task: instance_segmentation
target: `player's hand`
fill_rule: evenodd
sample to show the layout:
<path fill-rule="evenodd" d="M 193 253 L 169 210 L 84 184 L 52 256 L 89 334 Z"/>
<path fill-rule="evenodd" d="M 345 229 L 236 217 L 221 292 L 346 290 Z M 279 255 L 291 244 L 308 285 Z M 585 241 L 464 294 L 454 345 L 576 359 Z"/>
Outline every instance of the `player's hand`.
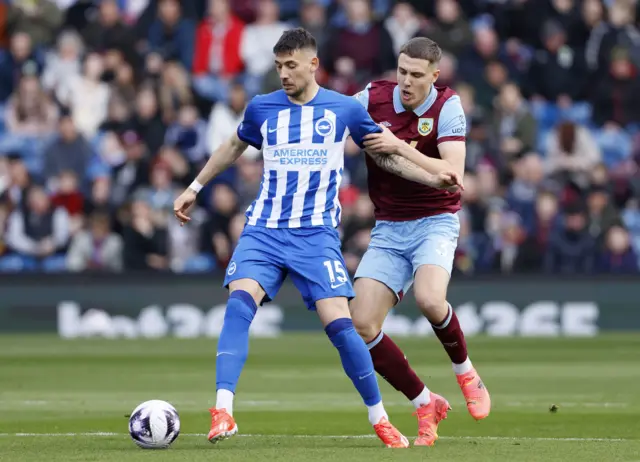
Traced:
<path fill-rule="evenodd" d="M 453 171 L 444 171 L 436 175 L 436 183 L 435 187 L 438 189 L 443 189 L 449 192 L 454 193 L 460 191 L 464 191 L 464 188 L 462 180 L 459 174 Z"/>
<path fill-rule="evenodd" d="M 188 216 L 188 212 L 195 202 L 196 198 L 196 193 L 192 189 L 188 188 L 174 201 L 174 213 L 181 226 L 190 221 L 192 219 Z"/>
<path fill-rule="evenodd" d="M 401 141 L 385 126 L 378 124 L 383 131 L 380 133 L 365 135 L 363 144 L 366 150 L 371 153 L 378 154 L 398 154 Z"/>

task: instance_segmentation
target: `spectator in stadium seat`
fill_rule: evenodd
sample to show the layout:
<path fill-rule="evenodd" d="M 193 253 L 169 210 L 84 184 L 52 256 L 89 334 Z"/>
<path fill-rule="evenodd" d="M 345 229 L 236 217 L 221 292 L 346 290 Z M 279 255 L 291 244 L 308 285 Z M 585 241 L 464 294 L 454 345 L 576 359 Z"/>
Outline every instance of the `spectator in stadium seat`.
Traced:
<path fill-rule="evenodd" d="M 496 103 L 496 108 L 493 119 L 493 141 L 496 150 L 499 150 L 507 161 L 511 160 L 535 149 L 537 133 L 537 124 L 520 92 L 519 88 L 513 83 L 508 83 L 501 87 Z"/>
<path fill-rule="evenodd" d="M 374 22 L 369 2 L 365 0 L 351 0 L 344 5 L 348 21 L 347 25 L 336 29 L 332 31 L 322 54 L 322 61 L 328 73 L 335 73 L 337 62 L 342 58 L 349 58 L 353 61 L 358 72 L 358 79 L 361 83 L 365 83 L 375 75 L 396 67 L 396 60 L 391 39 L 387 31 L 381 24 Z"/>
<path fill-rule="evenodd" d="M 323 49 L 327 38 L 327 26 L 326 9 L 322 0 L 302 0 L 298 18 L 292 22 L 297 27 L 302 27 L 309 31 L 316 39 L 317 43 L 319 49 Z"/>
<path fill-rule="evenodd" d="M 473 41 L 473 35 L 470 27 L 466 19 L 463 15 L 459 3 L 455 0 L 436 0 L 436 16 L 433 21 L 428 22 L 426 27 L 419 32 L 418 36 L 424 36 L 436 41 L 443 50 L 457 56 L 466 51 Z"/>
<path fill-rule="evenodd" d="M 105 119 L 98 129 L 100 134 L 104 134 L 110 132 L 116 135 L 120 135 L 129 129 L 133 128 L 131 123 L 132 113 L 128 100 L 123 99 L 119 94 L 113 94 L 108 103 L 107 114 Z"/>
<path fill-rule="evenodd" d="M 83 66 L 83 72 L 81 76 L 77 76 L 71 83 L 74 91 L 72 92 L 69 106 L 75 126 L 79 132 L 89 139 L 95 135 L 101 123 L 106 119 L 110 94 L 110 87 L 101 81 L 101 77 L 104 70 L 104 64 L 103 59 L 98 53 L 91 53 L 85 59 Z"/>
<path fill-rule="evenodd" d="M 231 14 L 229 0 L 210 0 L 208 15 L 198 26 L 196 34 L 196 43 L 193 64 L 193 85 L 196 92 L 201 96 L 211 101 L 227 101 L 229 81 L 243 71 L 243 64 L 240 53 L 240 46 L 244 25 L 240 20 Z"/>
<path fill-rule="evenodd" d="M 567 43 L 571 46 L 582 50 L 588 38 L 588 33 L 585 28 L 581 15 L 580 7 L 582 2 L 575 0 L 552 0 L 550 3 L 550 8 L 546 18 L 556 21 L 567 33 Z"/>
<path fill-rule="evenodd" d="M 10 5 L 7 18 L 7 26 L 9 33 L 24 32 L 29 35 L 35 47 L 38 47 L 52 44 L 59 27 L 62 25 L 64 18 L 63 12 L 54 3 L 49 0 L 13 0 Z"/>
<path fill-rule="evenodd" d="M 522 224 L 520 217 L 517 213 L 510 212 L 502 215 L 500 219 L 500 237 L 495 242 L 495 252 L 493 257 L 492 270 L 503 274 L 516 273 L 529 273 L 539 271 L 542 259 L 539 249 L 533 240 L 528 239 L 527 233 Z"/>
<path fill-rule="evenodd" d="M 513 259 L 511 269 L 513 273 L 522 274 L 540 273 L 542 266 L 544 253 L 544 249 L 535 235 L 529 234 L 520 221 L 516 221 L 511 227 L 506 230 L 505 238 L 509 243 L 499 254 L 501 264 L 506 263 L 504 259 Z M 514 252 L 515 249 L 515 256 L 509 256 L 509 252 Z M 499 267 L 504 270 L 504 266 Z M 514 245 L 518 246 L 514 249 Z"/>
<path fill-rule="evenodd" d="M 113 81 L 111 83 L 112 93 L 125 100 L 126 101 L 134 101 L 137 96 L 138 88 L 136 80 L 136 72 L 131 64 L 125 61 L 123 61 L 117 65 Z M 149 78 L 153 78 L 151 75 Z"/>
<path fill-rule="evenodd" d="M 476 103 L 475 92 L 474 88 L 470 85 L 466 83 L 459 83 L 454 87 L 460 98 L 466 118 L 467 153 L 465 159 L 465 169 L 474 172 L 477 166 L 489 153 L 488 130 L 485 130 L 483 121 L 485 118 L 483 108 Z"/>
<path fill-rule="evenodd" d="M 397 57 L 402 46 L 409 40 L 419 33 L 421 24 L 412 5 L 404 1 L 399 1 L 393 8 L 390 16 L 384 21 L 384 25 L 391 38 L 394 53 Z"/>
<path fill-rule="evenodd" d="M 195 163 L 199 163 L 205 159 L 211 151 L 207 152 L 207 142 L 206 138 L 207 132 L 207 123 L 201 119 L 195 106 L 191 105 L 185 105 L 179 111 L 177 120 L 167 130 L 164 143 L 176 147 L 188 157 L 190 162 Z"/>
<path fill-rule="evenodd" d="M 245 89 L 241 82 L 235 81 L 230 87 L 228 103 L 220 102 L 214 105 L 209 116 L 206 139 L 207 143 L 207 152 L 209 156 L 212 153 L 237 130 L 238 125 L 242 122 L 248 101 Z M 250 145 L 242 156 L 246 158 L 254 158 L 258 155 L 260 151 Z"/>
<path fill-rule="evenodd" d="M 165 64 L 161 77 L 158 90 L 160 110 L 162 114 L 162 118 L 165 124 L 169 124 L 175 121 L 181 106 L 193 104 L 193 97 L 190 86 L 189 76 L 184 68 L 178 64 L 169 62 Z"/>
<path fill-rule="evenodd" d="M 233 0 L 231 3 L 231 11 L 242 21 L 247 24 L 254 22 L 256 19 L 256 9 L 257 5 L 255 0 Z"/>
<path fill-rule="evenodd" d="M 590 171 L 601 161 L 601 153 L 592 135 L 586 128 L 568 121 L 560 124 L 552 131 L 548 139 L 546 165 L 547 173 L 564 182 L 570 181 L 581 188 L 586 188 L 589 182 Z"/>
<path fill-rule="evenodd" d="M 93 154 L 92 148 L 82 134 L 79 133 L 72 118 L 69 114 L 63 114 L 59 122 L 59 135 L 46 149 L 44 153 L 44 168 L 43 173 L 48 182 L 48 186 L 52 191 L 57 189 L 57 178 L 63 171 L 70 171 L 74 173 L 77 178 L 84 178 Z"/>
<path fill-rule="evenodd" d="M 232 217 L 229 227 L 229 232 L 232 246 L 235 250 L 235 248 L 244 229 L 246 221 L 245 213 L 238 213 Z"/>
<path fill-rule="evenodd" d="M 334 64 L 334 72 L 327 81 L 327 86 L 333 90 L 341 94 L 352 95 L 358 92 L 363 87 L 359 83 L 357 74 L 358 72 L 355 61 L 349 57 L 339 57 Z"/>
<path fill-rule="evenodd" d="M 72 272 L 91 271 L 97 271 L 120 272 L 123 267 L 123 243 L 122 238 L 111 230 L 111 221 L 109 214 L 97 211 L 90 216 L 88 229 L 79 233 L 72 239 L 66 259 L 67 269 Z"/>
<path fill-rule="evenodd" d="M 344 27 L 349 21 L 347 8 L 348 9 L 351 0 L 319 0 L 326 6 L 328 16 L 330 19 L 330 26 L 334 28 Z M 378 19 L 387 17 L 391 6 L 394 2 L 390 0 L 366 0 L 369 5 L 372 12 L 372 16 Z M 292 3 L 299 0 L 279 0 L 281 6 L 286 3 Z"/>
<path fill-rule="evenodd" d="M 630 59 L 628 50 L 622 49 L 617 49 L 613 52 L 613 56 L 609 68 L 609 73 L 600 80 L 592 94 L 592 100 L 594 108 L 593 115 L 594 121 L 599 125 L 604 125 L 612 122 L 620 128 L 632 123 L 638 123 L 640 119 L 640 77 L 639 73 L 640 67 L 635 66 Z M 638 45 L 640 48 L 640 32 L 638 38 Z"/>
<path fill-rule="evenodd" d="M 0 53 L 0 102 L 4 103 L 15 90 L 18 86 L 20 80 L 23 75 L 39 75 L 42 71 L 42 64 L 38 53 L 34 51 L 32 42 L 29 35 L 23 32 L 19 32 L 11 36 L 10 47 L 8 53 Z"/>
<path fill-rule="evenodd" d="M 621 223 L 621 217 L 611 200 L 611 195 L 608 187 L 600 186 L 592 186 L 589 191 L 587 197 L 587 206 L 589 218 L 589 230 L 592 236 L 600 243 L 609 230 L 615 225 Z"/>
<path fill-rule="evenodd" d="M 69 217 L 69 229 L 72 236 L 81 229 L 84 224 L 83 215 L 84 209 L 84 196 L 80 189 L 80 182 L 78 177 L 73 171 L 67 170 L 60 173 L 56 179 L 57 188 L 51 197 L 51 203 L 54 208 L 61 207 L 66 210 Z"/>
<path fill-rule="evenodd" d="M 275 0 L 257 0 L 257 17 L 256 22 L 245 26 L 242 36 L 240 48 L 240 52 L 246 70 L 245 79 L 245 87 L 250 99 L 261 91 L 264 76 L 274 67 L 273 47 L 284 31 L 289 28 L 287 24 L 279 21 L 279 7 Z"/>
<path fill-rule="evenodd" d="M 593 30 L 587 45 L 587 59 L 591 70 L 596 72 L 597 78 L 607 75 L 610 68 L 611 59 L 616 49 L 624 49 L 631 50 L 630 58 L 636 68 L 640 68 L 640 32 L 634 23 L 635 13 L 630 2 L 622 0 L 611 1 L 608 10 L 608 22 L 602 24 Z"/>
<path fill-rule="evenodd" d="M 486 79 L 483 70 L 493 63 L 502 63 L 508 78 L 515 79 L 518 75 L 517 69 L 512 64 L 502 49 L 496 31 L 489 24 L 481 23 L 474 28 L 473 35 L 473 46 L 459 57 L 459 77 L 473 86 L 476 90 L 476 96 L 479 102 L 481 96 L 480 89 L 484 80 Z M 487 106 L 491 109 L 491 100 Z"/>
<path fill-rule="evenodd" d="M 109 214 L 112 218 L 115 216 L 111 198 L 111 178 L 107 175 L 96 177 L 90 187 L 90 192 L 86 198 L 85 203 L 85 215 L 90 215 L 95 211 L 101 211 Z"/>
<path fill-rule="evenodd" d="M 173 201 L 176 195 L 176 191 L 172 182 L 172 172 L 170 166 L 161 159 L 157 159 L 152 165 L 150 175 L 150 185 L 139 188 L 134 194 L 139 197 L 144 197 L 147 202 L 153 211 L 157 213 L 164 223 L 165 217 L 160 215 L 165 215 L 172 210 Z"/>
<path fill-rule="evenodd" d="M 441 86 L 448 86 L 454 88 L 458 81 L 457 73 L 458 63 L 457 59 L 451 54 L 447 52 L 443 52 L 440 63 L 440 74 L 437 83 Z"/>
<path fill-rule="evenodd" d="M 2 200 L 8 203 L 12 208 L 22 207 L 29 187 L 31 183 L 30 175 L 26 166 L 19 155 L 15 154 L 11 154 L 6 157 L 7 161 L 7 176 L 3 181 L 4 185 L 4 189 L 1 195 Z"/>
<path fill-rule="evenodd" d="M 567 43 L 567 34 L 560 24 L 550 19 L 544 25 L 542 31 L 542 38 L 544 49 L 537 51 L 532 62 L 529 76 L 531 84 L 530 92 L 537 98 L 542 98 L 550 102 L 554 102 L 563 109 L 568 108 L 576 101 L 581 100 L 586 96 L 587 72 L 586 64 L 582 50 L 570 47 Z"/>
<path fill-rule="evenodd" d="M 194 163 L 196 164 L 189 163 L 186 157 L 179 152 L 177 148 L 165 145 L 160 150 L 157 158 L 167 165 L 171 172 L 172 177 L 175 183 L 187 188 L 192 181 L 193 176 L 197 174 L 195 169 L 200 168 L 200 164 Z"/>
<path fill-rule="evenodd" d="M 581 45 L 585 50 L 585 57 L 587 65 L 590 71 L 595 70 L 591 60 L 591 52 L 590 47 L 591 37 L 598 34 L 600 30 L 606 31 L 608 27 L 604 18 L 605 8 L 601 0 L 583 0 L 581 8 L 582 29 L 579 32 L 576 41 L 572 44 L 579 46 Z M 593 57 L 597 60 L 597 56 Z"/>
<path fill-rule="evenodd" d="M 360 194 L 353 209 L 353 214 L 343 226 L 343 249 L 346 266 L 348 271 L 353 275 L 370 242 L 370 231 L 375 223 L 373 216 L 373 205 L 367 194 Z"/>
<path fill-rule="evenodd" d="M 615 274 L 633 274 L 638 272 L 638 258 L 631 246 L 630 237 L 628 231 L 620 225 L 611 227 L 606 233 L 604 249 L 600 251 L 596 260 L 596 271 L 600 273 Z"/>
<path fill-rule="evenodd" d="M 588 219 L 583 204 L 575 203 L 567 206 L 564 211 L 561 225 L 551 232 L 544 262 L 544 268 L 547 273 L 560 274 L 579 274 L 590 273 L 594 270 L 595 243 L 588 230 Z"/>
<path fill-rule="evenodd" d="M 237 202 L 237 195 L 228 185 L 221 183 L 216 185 L 212 188 L 211 195 L 211 208 L 209 218 L 205 223 L 202 229 L 201 251 L 211 254 L 215 256 L 218 266 L 224 267 L 228 264 L 233 250 L 230 232 L 230 225 L 231 221 L 238 211 Z"/>
<path fill-rule="evenodd" d="M 534 239 L 539 251 L 544 254 L 548 246 L 549 240 L 551 235 L 559 225 L 560 221 L 560 206 L 558 198 L 554 192 L 550 190 L 541 190 L 538 194 L 535 203 L 535 215 L 532 228 L 527 228 L 528 236 Z"/>
<path fill-rule="evenodd" d="M 149 164 L 147 158 L 148 151 L 145 146 L 140 137 L 135 131 L 130 130 L 121 135 L 121 142 L 125 152 L 125 158 L 124 162 L 113 167 L 112 182 L 112 197 L 114 205 L 118 207 L 124 204 L 132 192 L 144 185 L 148 184 L 149 176 Z"/>
<path fill-rule="evenodd" d="M 71 101 L 74 88 L 73 84 L 81 75 L 81 58 L 83 51 L 83 45 L 80 36 L 74 31 L 65 31 L 59 37 L 57 43 L 57 49 L 47 54 L 45 66 L 42 78 L 43 87 L 48 91 L 53 93 L 58 103 L 65 106 L 69 105 Z"/>
<path fill-rule="evenodd" d="M 535 204 L 538 193 L 542 186 L 544 178 L 544 168 L 542 159 L 537 153 L 528 153 L 513 164 L 513 180 L 508 187 L 506 199 L 510 209 L 519 215 L 523 226 L 527 230 L 532 230 L 535 223 Z"/>
<path fill-rule="evenodd" d="M 167 233 L 166 228 L 159 227 L 154 221 L 151 207 L 143 197 L 135 197 L 131 207 L 130 221 L 123 231 L 124 247 L 124 267 L 128 270 L 150 270 L 163 271 L 168 269 L 169 263 L 167 256 Z"/>
<path fill-rule="evenodd" d="M 155 156 L 162 145 L 165 138 L 166 126 L 163 121 L 160 112 L 156 94 L 152 87 L 146 86 L 138 92 L 136 100 L 135 113 L 132 121 L 132 125 L 134 129 L 139 135 L 153 157 Z"/>
<path fill-rule="evenodd" d="M 184 68 L 191 69 L 193 60 L 195 33 L 195 26 L 190 19 L 184 18 L 182 14 L 180 2 L 177 0 L 160 0 L 158 7 L 158 12 L 157 17 L 150 27 L 148 35 L 149 48 L 151 52 L 158 53 L 166 61 L 179 61 Z"/>
<path fill-rule="evenodd" d="M 38 259 L 45 259 L 65 250 L 69 240 L 69 218 L 67 212 L 61 207 L 54 208 L 44 188 L 36 185 L 30 188 L 27 194 L 26 209 L 16 209 L 12 212 L 9 222 L 6 239 L 8 245 L 11 250 L 21 255 Z"/>
<path fill-rule="evenodd" d="M 85 43 L 88 48 L 95 52 L 102 53 L 112 49 L 116 49 L 122 53 L 126 60 L 136 66 L 142 61 L 136 50 L 136 41 L 135 36 L 131 28 L 124 24 L 121 19 L 121 15 L 117 0 L 101 0 L 99 7 L 99 13 L 95 19 L 89 22 L 82 32 Z"/>
<path fill-rule="evenodd" d="M 42 148 L 46 141 L 55 131 L 58 112 L 56 107 L 41 88 L 39 79 L 35 76 L 27 75 L 20 80 L 18 88 L 15 93 L 10 99 L 6 107 L 5 120 L 7 131 L 0 139 L 0 150 L 19 152 L 28 164 L 30 170 L 40 171 Z"/>
<path fill-rule="evenodd" d="M 263 163 L 259 160 L 243 156 L 237 161 L 238 171 L 238 179 L 234 188 L 237 193 L 240 209 L 245 210 L 253 201 L 260 191 L 260 187 L 262 176 Z"/>

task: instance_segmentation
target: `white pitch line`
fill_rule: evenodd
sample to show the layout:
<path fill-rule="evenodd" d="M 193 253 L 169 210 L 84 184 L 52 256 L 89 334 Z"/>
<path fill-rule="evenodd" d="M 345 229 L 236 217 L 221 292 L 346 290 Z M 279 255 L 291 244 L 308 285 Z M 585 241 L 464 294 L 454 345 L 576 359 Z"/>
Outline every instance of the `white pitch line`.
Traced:
<path fill-rule="evenodd" d="M 445 440 L 459 440 L 514 441 L 544 441 L 567 442 L 625 442 L 634 440 L 622 438 L 608 438 L 552 437 L 517 437 L 495 436 L 441 436 L 440 439 Z M 102 432 L 80 432 L 78 433 L 0 433 L 0 437 L 119 437 L 130 436 L 126 433 Z M 275 434 L 271 435 L 267 434 L 242 434 L 237 437 L 276 438 L 301 438 L 324 439 L 365 439 L 376 438 L 376 435 L 293 435 Z M 187 437 L 205 437 L 207 434 L 191 433 L 181 433 L 180 436 Z"/>

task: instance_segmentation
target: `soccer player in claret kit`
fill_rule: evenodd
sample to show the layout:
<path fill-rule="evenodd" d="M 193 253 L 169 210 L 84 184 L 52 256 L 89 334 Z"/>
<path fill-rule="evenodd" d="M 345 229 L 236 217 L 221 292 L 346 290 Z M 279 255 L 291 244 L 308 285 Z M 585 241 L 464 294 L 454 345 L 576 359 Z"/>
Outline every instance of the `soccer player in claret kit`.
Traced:
<path fill-rule="evenodd" d="M 450 407 L 445 399 L 429 390 L 412 369 L 402 351 L 382 330 L 384 319 L 412 284 L 417 304 L 423 315 L 428 319 L 452 362 L 458 383 L 464 395 L 469 413 L 477 420 L 486 418 L 490 411 L 490 395 L 468 358 L 465 338 L 455 313 L 446 298 L 459 231 L 460 191 L 455 186 L 447 190 L 437 189 L 401 178 L 420 168 L 434 174 L 444 171 L 454 171 L 458 187 L 464 172 L 466 122 L 459 97 L 450 88 L 435 86 L 442 51 L 435 42 L 426 38 L 414 38 L 404 45 L 398 55 L 397 82 L 383 81 L 372 82 L 356 97 L 383 129 L 383 133 L 367 135 L 364 142 L 367 152 L 369 193 L 375 208 L 376 224 L 372 232 L 370 244 L 354 276 L 356 297 L 350 304 L 354 325 L 368 345 L 376 371 L 414 404 L 420 427 L 415 445 L 432 446 L 436 440 L 438 423 L 445 418 Z"/>
<path fill-rule="evenodd" d="M 315 38 L 303 29 L 294 29 L 284 33 L 274 48 L 275 63 L 284 89 L 251 99 L 236 134 L 213 154 L 194 182 L 174 203 L 174 212 L 182 224 L 189 222 L 188 211 L 195 202 L 197 191 L 231 165 L 250 145 L 263 150 L 264 170 L 261 191 L 246 213 L 246 226 L 227 268 L 224 284 L 230 291 L 216 359 L 216 406 L 210 409 L 212 422 L 208 438 L 213 443 L 238 433 L 233 415 L 233 401 L 237 383 L 248 354 L 250 325 L 260 304 L 275 297 L 287 274 L 301 294 L 308 308 L 317 312 L 328 336 L 338 351 L 345 371 L 360 394 L 368 410 L 369 420 L 378 436 L 387 447 L 404 448 L 409 446 L 408 441 L 389 421 L 383 405 L 371 357 L 363 340 L 355 330 L 350 315 L 348 300 L 353 298 L 353 288 L 344 267 L 337 227 L 340 221 L 339 188 L 343 171 L 345 143 L 349 135 L 361 147 L 364 136 L 382 132 L 359 102 L 352 98 L 319 87 L 315 79 L 318 62 Z M 422 179 L 445 187 L 451 184 L 451 172 L 438 175 L 423 174 Z"/>

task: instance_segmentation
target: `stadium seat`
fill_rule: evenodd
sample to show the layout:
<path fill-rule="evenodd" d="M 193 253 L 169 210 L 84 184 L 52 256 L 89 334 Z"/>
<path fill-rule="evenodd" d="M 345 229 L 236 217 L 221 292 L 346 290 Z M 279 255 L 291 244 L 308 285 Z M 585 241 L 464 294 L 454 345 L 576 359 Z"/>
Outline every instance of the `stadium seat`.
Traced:
<path fill-rule="evenodd" d="M 56 273 L 63 272 L 67 271 L 66 263 L 66 259 L 64 255 L 55 255 L 42 260 L 42 270 L 48 273 Z"/>
<path fill-rule="evenodd" d="M 612 168 L 619 164 L 630 157 L 632 152 L 632 138 L 628 133 L 621 130 L 614 131 L 602 129 L 594 133 L 596 141 L 601 150 L 603 163 L 609 168 Z"/>
<path fill-rule="evenodd" d="M 567 109 L 559 109 L 559 118 L 562 120 L 569 120 L 577 124 L 587 126 L 592 126 L 592 107 L 589 103 L 583 102 L 577 102 Z"/>
<path fill-rule="evenodd" d="M 214 271 L 217 267 L 216 262 L 212 254 L 202 254 L 196 255 L 188 259 L 185 263 L 183 270 L 184 273 L 206 273 Z"/>
<path fill-rule="evenodd" d="M 11 255 L 0 257 L 0 272 L 5 273 L 23 272 L 32 271 L 36 270 L 37 266 L 35 260 L 29 257 L 24 256 L 15 254 L 16 255 Z"/>

